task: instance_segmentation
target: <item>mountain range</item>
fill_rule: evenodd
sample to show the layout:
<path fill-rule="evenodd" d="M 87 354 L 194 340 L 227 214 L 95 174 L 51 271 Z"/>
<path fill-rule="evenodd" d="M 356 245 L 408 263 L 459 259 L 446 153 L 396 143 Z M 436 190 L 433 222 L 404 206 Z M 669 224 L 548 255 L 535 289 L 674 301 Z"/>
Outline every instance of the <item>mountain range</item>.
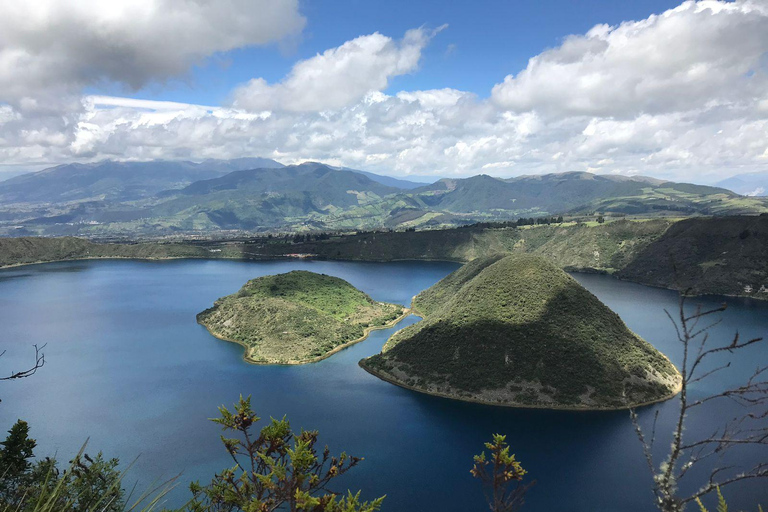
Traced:
<path fill-rule="evenodd" d="M 57 235 L 72 234 L 101 237 L 162 236 L 176 234 L 208 234 L 222 231 L 245 232 L 291 232 L 451 226 L 476 222 L 559 215 L 588 217 L 599 215 L 688 216 L 695 215 L 754 214 L 768 211 L 768 198 L 744 197 L 724 188 L 671 182 L 651 178 L 597 175 L 580 171 L 504 179 L 483 175 L 462 179 L 444 179 L 428 184 L 312 162 L 286 166 L 269 159 L 251 158 L 231 160 L 207 160 L 203 162 L 105 162 L 63 165 L 0 182 L 0 235 Z"/>
<path fill-rule="evenodd" d="M 0 204 L 45 202 L 50 203 L 98 199 L 103 200 L 130 201 L 152 196 L 164 190 L 180 188 L 196 181 L 219 177 L 238 170 L 258 168 L 280 168 L 282 164 L 266 158 L 241 158 L 230 160 L 208 160 L 198 163 L 186 161 L 119 162 L 107 160 L 95 163 L 81 164 L 76 163 L 57 166 L 37 172 L 22 175 L 0 182 Z"/>
<path fill-rule="evenodd" d="M 768 196 L 768 172 L 756 172 L 736 175 L 727 179 L 718 182 L 717 186 L 723 187 L 743 195 L 752 196 Z"/>

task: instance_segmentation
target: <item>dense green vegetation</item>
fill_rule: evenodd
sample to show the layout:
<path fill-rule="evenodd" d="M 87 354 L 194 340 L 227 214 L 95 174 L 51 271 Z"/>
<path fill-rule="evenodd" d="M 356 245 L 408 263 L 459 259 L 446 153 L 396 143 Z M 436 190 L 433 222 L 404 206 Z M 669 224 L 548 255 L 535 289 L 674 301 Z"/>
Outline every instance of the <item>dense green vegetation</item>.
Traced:
<path fill-rule="evenodd" d="M 218 258 L 263 259 L 295 254 L 311 255 L 318 258 L 375 261 L 434 259 L 466 262 L 478 257 L 499 252 L 531 252 L 552 258 L 563 268 L 597 270 L 611 272 L 621 268 L 632 259 L 635 253 L 660 236 L 673 222 L 666 220 L 636 221 L 618 220 L 600 225 L 573 223 L 515 227 L 507 224 L 484 224 L 444 230 L 359 232 L 355 234 L 316 234 L 251 237 L 244 239 L 208 241 L 117 243 L 96 243 L 73 237 L 47 238 L 30 237 L 0 238 L 0 266 L 71 259 L 120 257 L 141 259 L 184 258 Z"/>
<path fill-rule="evenodd" d="M 340 278 L 303 271 L 294 271 L 284 274 L 261 277 L 248 282 L 237 293 L 217 300 L 214 306 L 198 315 L 198 321 L 217 337 L 242 344 L 246 347 L 246 359 L 250 362 L 270 364 L 299 364 L 315 361 L 328 355 L 340 347 L 363 338 L 368 329 L 382 327 L 392 323 L 404 314 L 402 306 L 374 301 L 367 295 Z"/>
<path fill-rule="evenodd" d="M 197 258 L 223 256 L 222 252 L 211 253 L 209 249 L 191 244 L 179 243 L 126 243 L 122 244 L 102 243 L 95 243 L 81 238 L 71 237 L 48 238 L 28 237 L 21 238 L 0 238 L 0 266 L 8 266 L 46 262 L 96 258 L 162 259 L 171 258 Z M 237 257 L 234 251 L 226 253 L 231 257 Z"/>
<path fill-rule="evenodd" d="M 84 512 L 120 512 L 130 507 L 125 501 L 125 493 L 121 485 L 117 459 L 105 459 L 100 452 L 93 458 L 82 452 L 76 455 L 66 470 L 62 471 L 56 459 L 48 458 L 32 462 L 37 442 L 29 436 L 29 425 L 20 419 L 11 428 L 5 440 L 0 445 L 0 510 L 7 512 L 57 512 L 61 511 Z"/>
<path fill-rule="evenodd" d="M 446 260 L 464 262 L 496 253 L 533 253 L 547 257 L 565 269 L 613 272 L 624 267 L 636 253 L 662 235 L 673 221 L 659 219 L 646 221 L 617 220 L 603 224 L 571 223 L 515 227 L 506 223 L 488 224 L 441 230 L 394 232 L 383 231 L 362 233 L 352 236 L 335 236 L 292 243 L 289 252 L 313 254 L 321 258 L 371 261 L 414 260 Z M 272 240 L 261 240 L 246 244 L 248 253 L 283 255 L 288 249 Z"/>
<path fill-rule="evenodd" d="M 298 254 L 316 258 L 371 261 L 416 260 L 446 260 L 464 262 L 499 253 L 521 253 L 541 255 L 566 270 L 614 273 L 627 280 L 702 294 L 742 295 L 768 299 L 768 236 L 768 216 L 740 216 L 735 217 L 693 218 L 682 221 L 664 219 L 644 220 L 609 220 L 602 224 L 595 222 L 569 222 L 518 226 L 508 223 L 488 223 L 449 229 L 414 231 L 377 231 L 348 234 L 309 234 L 271 235 L 230 240 L 209 240 L 174 242 L 96 243 L 77 238 L 0 238 L 0 266 L 88 258 L 134 258 L 138 259 L 199 258 L 266 259 Z"/>
<path fill-rule="evenodd" d="M 275 512 L 282 510 L 309 512 L 375 512 L 380 510 L 384 497 L 364 502 L 358 493 L 339 494 L 329 489 L 329 484 L 359 465 L 363 459 L 343 453 L 333 457 L 327 446 L 321 451 L 317 431 L 303 430 L 295 432 L 286 418 L 272 419 L 258 430 L 257 425 L 261 418 L 252 410 L 250 398 L 241 397 L 233 411 L 220 407 L 220 418 L 213 419 L 230 437 L 220 436 L 225 449 L 236 465 L 218 472 L 206 486 L 194 481 L 190 486 L 192 498 L 180 508 L 168 509 L 163 506 L 167 494 L 175 486 L 174 479 L 142 491 L 135 488 L 126 494 L 126 471 L 118 471 L 118 459 L 105 459 L 101 453 L 92 458 L 82 450 L 63 468 L 55 459 L 47 458 L 33 463 L 37 442 L 29 436 L 30 430 L 26 422 L 19 420 L 10 430 L 6 439 L 0 445 L 0 512 L 180 512 Z"/>
<path fill-rule="evenodd" d="M 231 161 L 181 162 L 104 162 L 82 165 L 67 165 L 25 175 L 0 183 L 0 235 L 16 236 L 35 235 L 53 236 L 76 235 L 104 238 L 162 237 L 180 234 L 203 235 L 225 231 L 240 234 L 286 231 L 308 232 L 449 227 L 477 222 L 504 221 L 523 217 L 590 216 L 598 220 L 626 214 L 645 217 L 768 213 L 768 198 L 741 196 L 723 188 L 660 181 L 652 178 L 596 175 L 581 171 L 504 179 L 483 175 L 462 179 L 443 179 L 428 186 L 314 162 L 288 166 L 266 159 L 240 159 Z"/>
<path fill-rule="evenodd" d="M 659 352 L 628 329 L 619 317 L 564 272 L 543 258 L 527 255 L 477 258 L 414 299 L 414 307 L 425 315 L 425 320 L 396 333 L 387 343 L 382 353 L 362 361 L 362 366 L 387 379 L 423 391 L 496 404 L 550 407 L 595 408 L 629 407 L 636 404 L 670 398 L 676 391 L 680 377 L 673 365 Z"/>
<path fill-rule="evenodd" d="M 455 213 L 502 212 L 514 213 L 518 217 L 526 211 L 540 215 L 571 212 L 592 212 L 634 214 L 648 214 L 671 213 L 684 214 L 755 213 L 765 210 L 766 203 L 763 199 L 745 198 L 725 189 L 691 184 L 667 182 L 651 178 L 599 175 L 583 172 L 567 172 L 563 173 L 501 179 L 484 175 L 455 180 L 444 180 L 415 190 L 416 196 L 431 207 Z"/>
<path fill-rule="evenodd" d="M 182 188 L 194 182 L 216 178 L 238 170 L 260 168 L 277 168 L 283 165 L 273 160 L 262 158 L 241 158 L 230 160 L 207 160 L 201 163 L 177 161 L 123 162 L 106 160 L 87 164 L 65 164 L 37 172 L 25 174 L 0 182 L 0 204 L 25 203 L 63 203 L 71 201 L 100 201 L 107 200 L 128 201 L 151 197 L 162 191 Z"/>
<path fill-rule="evenodd" d="M 717 217 L 703 221 L 699 219 L 687 219 L 672 225 L 658 240 L 642 249 L 618 272 L 621 278 L 649 285 L 671 288 L 694 294 L 703 294 L 707 293 L 745 296 L 768 299 L 768 215 L 746 217 Z"/>

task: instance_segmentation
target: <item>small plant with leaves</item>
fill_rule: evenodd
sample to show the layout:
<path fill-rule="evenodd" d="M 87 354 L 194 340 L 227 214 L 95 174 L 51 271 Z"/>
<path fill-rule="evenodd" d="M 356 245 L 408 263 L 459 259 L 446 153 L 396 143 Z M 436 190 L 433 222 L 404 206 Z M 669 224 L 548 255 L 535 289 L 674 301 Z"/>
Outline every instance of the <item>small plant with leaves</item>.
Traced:
<path fill-rule="evenodd" d="M 494 433 L 492 442 L 485 443 L 486 448 L 490 451 L 489 459 L 484 452 L 474 457 L 474 466 L 470 473 L 475 477 L 481 480 L 490 510 L 494 512 L 511 512 L 519 510 L 524 503 L 525 495 L 535 481 L 526 484 L 522 482 L 527 472 L 515 458 L 515 454 L 510 454 L 510 448 L 506 441 L 506 436 Z"/>
<path fill-rule="evenodd" d="M 716 512 L 728 512 L 729 508 L 727 503 L 721 492 L 718 486 L 717 491 L 718 502 Z M 701 512 L 709 512 L 709 510 L 705 507 L 700 498 L 697 497 L 695 500 L 699 507 Z M 758 505 L 758 512 L 763 512 L 762 506 Z"/>
<path fill-rule="evenodd" d="M 65 469 L 60 469 L 55 459 L 47 458 L 33 463 L 36 441 L 29 437 L 29 425 L 20 419 L 11 428 L 6 439 L 0 445 L 0 512 L 151 512 L 157 510 L 166 495 L 173 486 L 173 480 L 140 494 L 134 498 L 127 496 L 122 485 L 127 472 L 118 470 L 118 459 L 106 459 L 100 452 L 93 458 L 85 452 L 85 444 Z"/>
<path fill-rule="evenodd" d="M 318 431 L 303 431 L 296 435 L 286 419 L 272 419 L 259 432 L 254 432 L 255 425 L 261 420 L 251 408 L 251 399 L 241 397 L 233 412 L 220 406 L 221 417 L 213 420 L 229 432 L 235 433 L 238 438 L 220 437 L 235 466 L 217 474 L 209 485 L 205 487 L 196 482 L 191 485 L 193 499 L 186 509 L 193 512 L 271 512 L 279 509 L 294 512 L 374 512 L 380 509 L 383 497 L 370 502 L 360 501 L 359 493 L 340 497 L 328 488 L 329 483 L 358 465 L 363 459 L 342 453 L 332 457 L 327 446 L 318 453 Z"/>

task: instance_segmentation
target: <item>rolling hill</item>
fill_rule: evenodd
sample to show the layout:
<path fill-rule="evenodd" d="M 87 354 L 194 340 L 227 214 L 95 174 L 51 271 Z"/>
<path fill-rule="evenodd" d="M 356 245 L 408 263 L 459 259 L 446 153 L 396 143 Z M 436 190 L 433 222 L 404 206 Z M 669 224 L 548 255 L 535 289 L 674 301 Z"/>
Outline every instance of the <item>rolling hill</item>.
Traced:
<path fill-rule="evenodd" d="M 738 209 L 732 213 L 757 213 L 765 210 L 766 201 L 743 198 L 726 189 L 690 184 L 667 182 L 650 178 L 597 175 L 584 172 L 568 172 L 564 173 L 502 179 L 484 175 L 458 180 L 444 179 L 434 184 L 416 189 L 411 192 L 431 208 L 458 213 L 505 211 L 518 215 L 537 215 L 576 212 L 580 213 L 597 211 L 606 213 L 639 214 L 680 212 L 690 214 L 716 214 L 727 208 Z"/>
<path fill-rule="evenodd" d="M 768 172 L 750 173 L 740 174 L 721 181 L 716 184 L 718 186 L 731 190 L 739 194 L 750 196 L 768 196 Z"/>
<path fill-rule="evenodd" d="M 147 217 L 175 222 L 180 226 L 206 225 L 213 229 L 256 229 L 266 226 L 281 226 L 291 219 L 300 219 L 299 222 L 329 216 L 341 210 L 379 202 L 383 197 L 401 192 L 400 189 L 384 185 L 356 172 L 337 170 L 319 163 L 306 163 L 277 169 L 259 169 L 234 172 L 218 178 L 196 182 L 178 191 L 167 201 L 151 209 Z"/>
<path fill-rule="evenodd" d="M 390 325 L 403 315 L 404 307 L 392 304 L 376 302 L 366 294 L 340 278 L 304 271 L 293 271 L 288 273 L 262 277 L 249 281 L 237 293 L 217 300 L 213 307 L 198 314 L 198 321 L 217 337 L 243 345 L 246 349 L 246 361 L 262 364 L 301 364 L 315 361 L 328 356 L 348 344 L 364 339 L 370 329 Z"/>
<path fill-rule="evenodd" d="M 272 235 L 250 236 L 246 239 L 175 242 L 97 243 L 80 238 L 64 237 L 0 237 L 0 266 L 86 258 L 207 258 L 274 259 L 297 253 L 314 255 L 318 258 L 366 261 L 421 260 L 446 260 L 466 262 L 499 253 L 532 254 L 546 258 L 559 267 L 568 270 L 614 274 L 626 280 L 698 294 L 736 295 L 768 300 L 768 215 L 763 216 L 701 217 L 688 219 L 620 220 L 604 223 L 525 226 L 521 228 L 476 225 L 457 228 L 415 231 L 370 232 L 344 235 L 309 235 L 298 238 Z"/>
<path fill-rule="evenodd" d="M 273 160 L 258 158 L 244 158 L 232 160 L 208 160 L 198 163 L 182 161 L 118 162 L 110 160 L 87 164 L 67 164 L 15 177 L 0 183 L 0 204 L 17 203 L 60 203 L 87 200 L 131 201 L 153 196 L 164 190 L 184 187 L 196 181 L 217 177 L 238 170 L 260 167 L 277 168 L 283 166 Z"/>
<path fill-rule="evenodd" d="M 430 178 L 426 176 L 416 176 L 408 177 L 411 179 L 398 178 L 377 174 L 370 172 L 353 169 L 345 167 L 341 167 L 337 170 L 344 170 L 358 173 L 366 176 L 376 182 L 389 186 L 406 190 L 410 190 L 421 187 L 436 182 L 439 178 Z"/>
<path fill-rule="evenodd" d="M 497 405 L 584 409 L 625 408 L 670 398 L 678 391 L 680 376 L 676 369 L 661 353 L 629 330 L 619 317 L 563 271 L 543 258 L 527 255 L 496 255 L 472 261 L 413 299 L 413 308 L 424 316 L 424 320 L 400 331 L 391 337 L 380 354 L 361 361 L 361 366 L 386 380 L 415 390 L 448 397 Z"/>
<path fill-rule="evenodd" d="M 484 175 L 463 179 L 443 179 L 428 186 L 356 170 L 334 167 L 314 162 L 285 166 L 266 159 L 242 159 L 225 161 L 209 160 L 201 163 L 181 162 L 105 162 L 62 166 L 0 182 L 0 236 L 67 235 L 114 238 L 153 237 L 182 234 L 204 235 L 224 231 L 231 233 L 338 231 L 447 227 L 482 222 L 560 215 L 586 220 L 600 216 L 684 217 L 702 215 L 750 215 L 768 212 L 768 198 L 740 196 L 722 188 L 667 182 L 651 178 L 610 176 L 573 172 L 502 179 Z"/>
<path fill-rule="evenodd" d="M 631 260 L 618 274 L 620 278 L 649 285 L 676 289 L 693 294 L 704 294 L 737 295 L 768 299 L 768 213 L 758 216 L 719 217 L 708 219 L 685 219 L 673 224 L 663 235 L 640 251 Z"/>

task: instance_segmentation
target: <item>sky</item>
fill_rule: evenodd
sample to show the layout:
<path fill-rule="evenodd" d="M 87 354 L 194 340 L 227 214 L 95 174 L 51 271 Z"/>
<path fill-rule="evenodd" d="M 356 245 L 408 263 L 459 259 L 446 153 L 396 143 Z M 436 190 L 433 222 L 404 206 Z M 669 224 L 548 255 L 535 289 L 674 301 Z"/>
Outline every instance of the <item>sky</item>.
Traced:
<path fill-rule="evenodd" d="M 293 164 L 311 159 L 401 177 L 410 175 L 460 177 L 484 173 L 499 176 L 574 171 L 653 176 L 666 179 L 710 183 L 740 173 L 768 171 L 768 0 L 678 2 L 647 0 L 629 2 L 544 0 L 539 1 L 265 0 L 0 0 L 0 177 L 63 163 L 103 160 L 199 159 L 262 156 Z"/>

